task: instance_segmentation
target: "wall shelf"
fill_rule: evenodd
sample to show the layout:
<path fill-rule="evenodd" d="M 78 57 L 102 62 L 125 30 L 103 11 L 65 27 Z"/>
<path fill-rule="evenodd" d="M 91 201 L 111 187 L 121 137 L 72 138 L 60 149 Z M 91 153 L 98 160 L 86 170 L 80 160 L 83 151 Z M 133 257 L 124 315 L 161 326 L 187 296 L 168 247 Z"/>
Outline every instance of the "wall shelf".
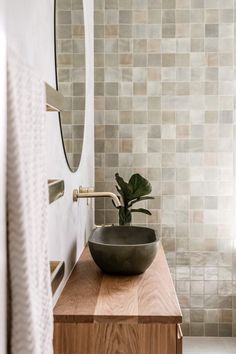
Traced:
<path fill-rule="evenodd" d="M 55 201 L 60 198 L 64 195 L 64 180 L 63 180 L 51 179 L 53 180 L 48 180 L 49 199 L 49 204 L 53 203 Z"/>
<path fill-rule="evenodd" d="M 46 83 L 45 82 L 46 98 L 46 111 L 53 112 L 51 111 L 58 112 L 63 111 L 64 107 L 64 97 L 60 92 L 56 90 L 52 87 Z"/>
<path fill-rule="evenodd" d="M 65 270 L 65 263 L 62 261 L 50 261 L 51 282 L 52 293 L 54 294 L 56 290 L 60 284 L 63 278 Z"/>

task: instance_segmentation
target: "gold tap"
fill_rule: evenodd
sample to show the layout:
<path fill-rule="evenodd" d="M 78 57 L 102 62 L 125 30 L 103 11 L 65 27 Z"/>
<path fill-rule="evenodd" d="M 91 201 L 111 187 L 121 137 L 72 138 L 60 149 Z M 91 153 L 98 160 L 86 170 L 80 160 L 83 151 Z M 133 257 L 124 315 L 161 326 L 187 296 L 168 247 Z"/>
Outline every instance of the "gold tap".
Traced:
<path fill-rule="evenodd" d="M 116 207 L 122 206 L 118 198 L 114 193 L 110 192 L 96 192 L 95 193 L 94 188 L 88 187 L 84 187 L 80 186 L 79 191 L 78 189 L 74 189 L 73 192 L 73 201 L 76 202 L 77 202 L 79 198 L 91 198 L 108 197 L 112 199 Z"/>

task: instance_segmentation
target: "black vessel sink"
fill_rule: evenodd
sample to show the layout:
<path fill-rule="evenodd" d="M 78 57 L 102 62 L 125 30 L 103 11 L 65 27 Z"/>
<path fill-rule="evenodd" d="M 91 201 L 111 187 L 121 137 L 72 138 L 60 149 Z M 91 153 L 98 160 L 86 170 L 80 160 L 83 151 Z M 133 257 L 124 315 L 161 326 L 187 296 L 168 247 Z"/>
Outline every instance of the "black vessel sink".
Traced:
<path fill-rule="evenodd" d="M 96 264 L 105 272 L 111 274 L 130 275 L 143 273 L 152 263 L 156 255 L 159 241 L 158 240 L 155 230 L 146 227 L 128 226 L 111 226 L 107 227 L 105 226 L 94 229 L 89 239 L 89 248 L 92 256 Z"/>

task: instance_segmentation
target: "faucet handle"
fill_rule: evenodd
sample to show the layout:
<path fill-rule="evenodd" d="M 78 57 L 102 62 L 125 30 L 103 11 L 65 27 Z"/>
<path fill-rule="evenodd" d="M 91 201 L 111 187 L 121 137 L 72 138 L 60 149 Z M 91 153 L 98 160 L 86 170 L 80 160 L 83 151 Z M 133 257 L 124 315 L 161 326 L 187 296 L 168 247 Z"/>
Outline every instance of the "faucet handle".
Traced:
<path fill-rule="evenodd" d="M 79 189 L 79 193 L 93 193 L 94 191 L 94 187 L 86 187 L 80 186 Z"/>
<path fill-rule="evenodd" d="M 77 202 L 78 201 L 79 191 L 78 189 L 74 189 L 73 192 L 73 202 Z"/>
<path fill-rule="evenodd" d="M 91 193 L 95 192 L 94 191 L 94 187 L 86 187 L 80 186 L 79 189 L 74 189 L 73 192 L 73 201 L 76 202 L 77 202 L 80 194 Z"/>

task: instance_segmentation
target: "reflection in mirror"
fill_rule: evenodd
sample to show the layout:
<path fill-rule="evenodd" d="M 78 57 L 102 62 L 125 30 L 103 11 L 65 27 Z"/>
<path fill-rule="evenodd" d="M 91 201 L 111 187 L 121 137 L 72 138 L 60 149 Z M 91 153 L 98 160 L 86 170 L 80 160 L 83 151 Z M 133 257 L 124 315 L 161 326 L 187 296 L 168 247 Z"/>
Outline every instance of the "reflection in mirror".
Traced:
<path fill-rule="evenodd" d="M 64 110 L 60 115 L 61 129 L 65 153 L 68 165 L 74 173 L 79 166 L 82 150 L 84 130 L 85 104 L 85 96 L 86 88 L 85 82 L 86 78 L 85 63 L 85 34 L 84 23 L 83 0 L 78 0 L 74 1 L 70 0 L 65 1 L 55 0 L 55 16 L 56 64 L 57 80 L 58 90 L 65 96 L 65 106 Z"/>

